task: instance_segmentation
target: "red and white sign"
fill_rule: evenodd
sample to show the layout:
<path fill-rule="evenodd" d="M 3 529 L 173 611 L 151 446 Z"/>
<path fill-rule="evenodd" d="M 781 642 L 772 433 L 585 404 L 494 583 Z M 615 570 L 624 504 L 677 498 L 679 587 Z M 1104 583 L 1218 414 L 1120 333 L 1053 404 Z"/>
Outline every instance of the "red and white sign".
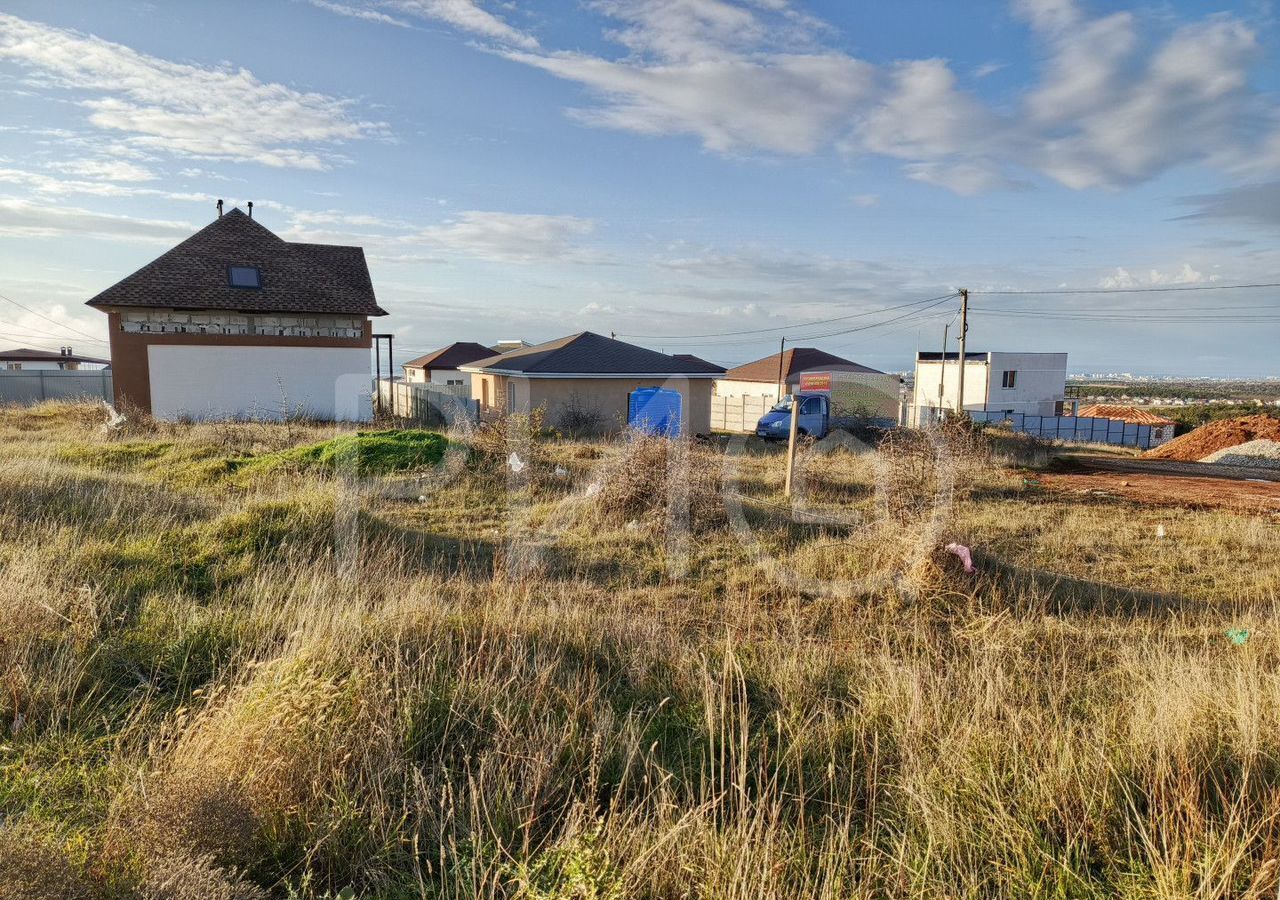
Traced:
<path fill-rule="evenodd" d="M 825 373 L 815 373 L 801 374 L 799 386 L 801 393 L 813 392 L 830 392 L 832 388 L 832 375 L 829 371 Z"/>

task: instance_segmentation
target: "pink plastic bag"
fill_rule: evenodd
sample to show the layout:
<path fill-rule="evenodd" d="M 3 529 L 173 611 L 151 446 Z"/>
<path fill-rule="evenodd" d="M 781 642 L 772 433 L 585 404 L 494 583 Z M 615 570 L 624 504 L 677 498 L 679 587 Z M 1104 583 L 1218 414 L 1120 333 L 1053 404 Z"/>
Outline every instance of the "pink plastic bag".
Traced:
<path fill-rule="evenodd" d="M 966 573 L 971 574 L 975 573 L 976 569 L 973 564 L 971 551 L 968 547 L 957 543 L 949 543 L 944 549 L 956 556 L 963 562 Z"/>

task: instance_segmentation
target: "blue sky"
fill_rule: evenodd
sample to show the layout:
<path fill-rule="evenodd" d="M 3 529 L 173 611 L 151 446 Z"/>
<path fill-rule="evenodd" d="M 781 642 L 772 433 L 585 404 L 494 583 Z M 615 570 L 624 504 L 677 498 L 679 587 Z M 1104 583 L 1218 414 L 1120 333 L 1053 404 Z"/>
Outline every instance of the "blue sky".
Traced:
<path fill-rule="evenodd" d="M 941 304 L 880 328 L 805 340 L 843 327 L 795 324 L 858 313 L 844 328 L 891 319 L 877 310 L 967 287 L 972 290 L 1192 286 L 1280 281 L 1280 83 L 1275 15 L 1270 3 L 1133 5 L 1063 1 L 861 3 L 766 0 L 588 0 L 582 3 L 466 0 L 279 0 L 275 2 L 1 2 L 0 17 L 0 292 L 41 315 L 0 302 L 0 344 L 104 350 L 105 318 L 81 303 L 213 218 L 213 200 L 254 201 L 257 218 L 286 238 L 362 244 L 399 348 L 424 351 L 456 340 L 547 339 L 587 328 L 733 365 L 774 351 L 780 334 L 886 369 L 904 369 L 917 346 L 934 350 L 956 304 Z M 1275 325 L 1255 308 L 1280 305 L 1280 291 L 1048 296 L 974 295 L 971 348 L 1069 351 L 1072 370 L 1231 375 L 1275 374 Z"/>

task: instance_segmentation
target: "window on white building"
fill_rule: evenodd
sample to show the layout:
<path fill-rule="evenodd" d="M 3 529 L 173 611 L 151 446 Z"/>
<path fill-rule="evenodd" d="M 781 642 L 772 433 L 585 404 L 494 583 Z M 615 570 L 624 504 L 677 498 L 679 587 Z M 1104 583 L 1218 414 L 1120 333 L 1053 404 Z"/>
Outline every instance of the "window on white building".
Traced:
<path fill-rule="evenodd" d="M 1002 389 L 1012 389 L 1016 387 L 1017 370 L 1004 370 L 1002 377 Z"/>

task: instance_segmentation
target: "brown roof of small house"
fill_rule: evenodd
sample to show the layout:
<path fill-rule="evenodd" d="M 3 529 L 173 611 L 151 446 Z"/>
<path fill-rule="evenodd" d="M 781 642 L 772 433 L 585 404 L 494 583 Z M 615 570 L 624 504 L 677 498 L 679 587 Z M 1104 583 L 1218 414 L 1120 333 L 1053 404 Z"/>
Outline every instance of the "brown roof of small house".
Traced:
<path fill-rule="evenodd" d="M 417 368 L 437 370 L 456 369 L 460 366 L 494 356 L 494 351 L 490 348 L 474 342 L 456 342 L 445 347 L 403 363 L 403 368 Z"/>
<path fill-rule="evenodd" d="M 388 314 L 378 306 L 363 251 L 361 247 L 287 242 L 236 208 L 218 218 L 170 250 L 88 301 L 94 307 L 146 307 L 229 310 L 244 312 L 320 313 L 377 316 Z M 228 274 L 231 266 L 257 267 L 260 272 L 261 288 L 231 287 Z"/>
<path fill-rule="evenodd" d="M 1078 417 L 1094 417 L 1121 420 L 1129 424 L 1161 426 L 1176 424 L 1174 420 L 1143 410 L 1130 406 L 1110 404 L 1094 404 L 1081 407 L 1077 413 Z"/>
<path fill-rule="evenodd" d="M 785 351 L 782 355 L 782 378 L 788 378 L 798 373 L 816 370 L 883 374 L 876 370 L 815 348 L 796 347 Z M 727 380 L 776 383 L 779 378 L 779 353 L 728 370 L 724 375 Z"/>
<path fill-rule="evenodd" d="M 12 350 L 0 351 L 0 361 L 11 362 L 43 362 L 48 361 L 71 362 L 110 365 L 110 360 L 90 357 L 73 354 L 27 348 L 17 348 Z"/>
<path fill-rule="evenodd" d="M 723 368 L 686 355 L 683 359 L 590 332 L 582 332 L 567 337 L 489 357 L 464 366 L 464 370 L 480 369 L 532 376 L 546 375 L 617 376 L 681 375 L 686 376 L 721 375 Z"/>

